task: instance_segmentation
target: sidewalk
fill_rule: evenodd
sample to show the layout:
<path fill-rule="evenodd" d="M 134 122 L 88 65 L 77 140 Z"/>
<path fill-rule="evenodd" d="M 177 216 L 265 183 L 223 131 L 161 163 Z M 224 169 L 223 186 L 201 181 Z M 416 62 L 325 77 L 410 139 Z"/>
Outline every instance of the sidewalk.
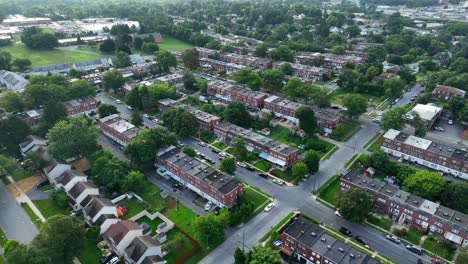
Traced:
<path fill-rule="evenodd" d="M 45 222 L 46 220 L 45 218 L 39 210 L 27 195 L 17 184 L 14 179 L 10 176 L 7 176 L 8 180 L 12 183 L 20 194 L 16 199 L 18 203 L 27 203 L 30 207 L 32 210 L 42 222 Z"/>

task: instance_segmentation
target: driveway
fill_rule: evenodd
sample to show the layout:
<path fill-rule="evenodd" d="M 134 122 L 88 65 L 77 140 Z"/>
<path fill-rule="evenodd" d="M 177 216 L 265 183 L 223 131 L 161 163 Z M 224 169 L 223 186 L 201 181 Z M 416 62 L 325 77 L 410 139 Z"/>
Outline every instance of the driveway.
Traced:
<path fill-rule="evenodd" d="M 5 233 L 9 239 L 18 241 L 24 244 L 29 244 L 33 239 L 39 232 L 38 230 L 24 210 L 15 200 L 7 189 L 3 182 L 0 181 L 0 226 Z"/>

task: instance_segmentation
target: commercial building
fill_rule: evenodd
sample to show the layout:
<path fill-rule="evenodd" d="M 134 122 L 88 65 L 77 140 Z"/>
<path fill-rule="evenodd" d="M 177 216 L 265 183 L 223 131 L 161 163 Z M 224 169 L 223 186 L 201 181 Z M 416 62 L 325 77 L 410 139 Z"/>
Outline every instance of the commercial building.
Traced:
<path fill-rule="evenodd" d="M 329 76 L 331 72 L 330 70 L 325 68 L 305 65 L 296 63 L 288 63 L 292 66 L 293 70 L 293 76 L 298 77 L 305 80 L 306 81 L 322 81 L 324 76 Z M 282 65 L 287 63 L 289 62 L 274 62 L 273 64 L 273 68 L 279 69 Z"/>
<path fill-rule="evenodd" d="M 24 90 L 26 86 L 29 82 L 22 76 L 16 73 L 8 71 L 2 70 L 0 70 L 0 87 L 5 87 L 16 92 L 20 92 Z"/>
<path fill-rule="evenodd" d="M 425 105 L 421 104 L 418 104 L 411 110 L 407 113 L 406 113 L 405 117 L 406 119 L 411 121 L 414 119 L 415 113 L 419 115 L 419 116 L 425 123 L 429 129 L 431 128 L 437 119 L 441 114 L 443 109 L 443 107 L 430 103 L 429 103 Z"/>
<path fill-rule="evenodd" d="M 279 250 L 290 257 L 297 259 L 300 263 L 313 264 L 332 264 L 334 263 L 347 264 L 351 263 L 356 264 L 378 264 L 380 262 L 360 251 L 328 234 L 322 227 L 308 219 L 299 215 L 292 219 L 289 224 L 284 230 L 281 235 L 281 242 L 275 245 Z"/>
<path fill-rule="evenodd" d="M 214 133 L 218 140 L 222 141 L 227 144 L 230 144 L 233 139 L 238 138 L 244 139 L 248 150 L 254 152 L 258 152 L 260 157 L 282 167 L 291 167 L 299 158 L 299 152 L 297 149 L 264 136 L 252 131 L 230 123 L 220 123 L 214 127 Z"/>
<path fill-rule="evenodd" d="M 184 186 L 195 192 L 204 198 L 212 202 L 217 206 L 231 208 L 237 201 L 238 196 L 244 192 L 244 185 L 234 177 L 220 172 L 196 159 L 189 156 L 173 146 L 160 150 L 157 154 L 155 166 L 159 174 L 164 177 L 169 177 L 174 179 Z"/>
<path fill-rule="evenodd" d="M 436 235 L 442 236 L 455 243 L 464 246 L 468 246 L 468 215 L 450 209 L 439 204 L 411 194 L 396 187 L 354 172 L 350 172 L 341 177 L 340 188 L 340 192 L 352 188 L 359 188 L 369 193 L 373 196 L 374 210 L 379 213 L 388 215 L 392 220 L 401 225 L 405 224 L 414 227 L 423 233 L 430 232 Z"/>
<path fill-rule="evenodd" d="M 414 162 L 429 168 L 461 178 L 468 180 L 468 151 L 457 146 L 451 146 L 441 143 L 418 137 L 396 130 L 390 129 L 384 134 L 381 149 L 385 152 L 393 156 L 409 161 Z"/>
<path fill-rule="evenodd" d="M 3 18 L 2 25 L 9 27 L 12 26 L 24 27 L 31 26 L 45 25 L 49 25 L 53 22 L 50 18 L 42 17 L 27 17 L 20 15 L 12 15 L 8 17 L 4 19 Z"/>
<path fill-rule="evenodd" d="M 248 108 L 253 109 L 258 109 L 263 108 L 264 104 L 264 99 L 268 97 L 268 94 L 258 91 L 253 91 L 249 89 L 238 86 L 231 83 L 226 80 L 221 80 L 218 79 L 208 82 L 207 87 L 207 93 L 213 95 L 217 98 L 227 102 L 235 101 L 244 103 Z"/>
<path fill-rule="evenodd" d="M 100 124 L 100 128 L 104 135 L 110 138 L 122 146 L 126 146 L 130 141 L 133 138 L 139 133 L 139 128 L 130 123 L 117 114 L 115 114 L 99 119 Z"/>
<path fill-rule="evenodd" d="M 58 42 L 59 46 L 64 46 L 79 45 L 84 43 L 88 43 L 92 42 L 98 44 L 102 43 L 110 36 L 106 35 L 99 35 L 95 36 L 88 36 L 80 37 L 78 41 L 78 37 L 72 38 L 59 39 Z"/>
<path fill-rule="evenodd" d="M 85 114 L 87 115 L 93 112 L 95 113 L 97 109 L 97 103 L 93 96 L 89 96 L 81 98 L 68 101 L 67 101 L 63 103 L 65 107 L 68 116 L 71 116 L 79 114 Z"/>
<path fill-rule="evenodd" d="M 218 117 L 213 115 L 202 111 L 188 105 L 183 104 L 178 102 L 171 99 L 164 99 L 159 101 L 158 106 L 159 104 L 159 109 L 160 111 L 164 111 L 169 108 L 177 108 L 184 109 L 194 115 L 199 123 L 200 129 L 209 131 L 213 131 L 214 130 L 214 126 L 220 123 L 221 121 L 222 120 Z"/>
<path fill-rule="evenodd" d="M 466 93 L 465 91 L 454 87 L 441 85 L 437 85 L 433 91 L 432 94 L 432 98 L 436 99 L 445 100 L 450 100 L 452 97 L 457 96 L 464 98 Z"/>

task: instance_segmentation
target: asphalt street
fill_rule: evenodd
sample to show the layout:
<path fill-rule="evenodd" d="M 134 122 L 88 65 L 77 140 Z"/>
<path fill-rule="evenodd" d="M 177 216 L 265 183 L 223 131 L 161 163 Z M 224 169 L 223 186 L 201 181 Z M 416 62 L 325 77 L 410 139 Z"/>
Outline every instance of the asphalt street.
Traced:
<path fill-rule="evenodd" d="M 6 187 L 3 182 L 0 181 L 0 226 L 1 228 L 9 239 L 17 241 L 24 244 L 28 244 L 32 241 L 35 236 L 39 234 L 39 231 L 24 210 L 12 196 Z"/>
<path fill-rule="evenodd" d="M 217 263 L 234 263 L 233 255 L 236 247 L 248 249 L 256 245 L 265 234 L 291 211 L 302 211 L 331 227 L 338 229 L 343 226 L 349 229 L 353 234 L 362 236 L 369 244 L 371 248 L 395 260 L 399 263 L 417 263 L 418 259 L 422 259 L 425 263 L 429 263 L 429 258 L 425 256 L 419 256 L 405 249 L 403 245 L 398 245 L 387 240 L 383 234 L 374 229 L 364 225 L 351 223 L 335 215 L 333 210 L 319 203 L 310 194 L 334 175 L 341 172 L 345 164 L 355 153 L 368 153 L 362 148 L 380 129 L 379 125 L 374 123 L 367 119 L 361 117 L 360 122 L 362 127 L 360 131 L 345 143 L 341 144 L 339 148 L 329 159 L 321 161 L 320 170 L 305 182 L 300 182 L 298 186 L 280 186 L 275 184 L 270 180 L 259 177 L 256 172 L 252 172 L 239 166 L 234 174 L 251 185 L 259 188 L 273 197 L 276 207 L 268 213 L 262 212 L 246 224 L 233 232 L 229 232 L 227 240 L 214 250 L 200 262 L 208 264 Z M 208 147 L 199 146 L 197 141 L 191 138 L 180 139 L 186 145 L 191 146 L 219 164 L 219 156 Z M 97 98 L 102 102 L 115 105 L 125 119 L 131 117 L 131 111 L 123 104 L 117 104 L 114 99 L 109 98 L 101 92 Z M 111 144 L 103 147 L 112 149 L 119 157 L 123 155 L 117 146 Z M 144 117 L 144 124 L 150 128 L 158 125 Z M 159 182 L 152 181 L 158 185 L 163 185 Z M 104 139 L 100 138 L 100 143 Z M 185 204 L 184 200 L 180 201 Z"/>
<path fill-rule="evenodd" d="M 409 91 L 403 94 L 401 98 L 394 106 L 405 106 L 412 102 L 411 99 L 416 96 L 417 96 L 423 92 L 425 88 L 419 84 L 414 85 Z"/>

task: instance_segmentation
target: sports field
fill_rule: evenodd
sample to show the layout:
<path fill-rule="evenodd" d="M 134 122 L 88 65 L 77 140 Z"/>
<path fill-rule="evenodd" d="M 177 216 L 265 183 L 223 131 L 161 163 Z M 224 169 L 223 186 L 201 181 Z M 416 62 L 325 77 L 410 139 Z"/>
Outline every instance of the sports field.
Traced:
<path fill-rule="evenodd" d="M 163 36 L 163 40 L 165 40 L 161 43 L 158 43 L 159 46 L 161 51 L 171 50 L 178 51 L 183 51 L 185 50 L 193 47 L 193 45 L 168 36 Z"/>

